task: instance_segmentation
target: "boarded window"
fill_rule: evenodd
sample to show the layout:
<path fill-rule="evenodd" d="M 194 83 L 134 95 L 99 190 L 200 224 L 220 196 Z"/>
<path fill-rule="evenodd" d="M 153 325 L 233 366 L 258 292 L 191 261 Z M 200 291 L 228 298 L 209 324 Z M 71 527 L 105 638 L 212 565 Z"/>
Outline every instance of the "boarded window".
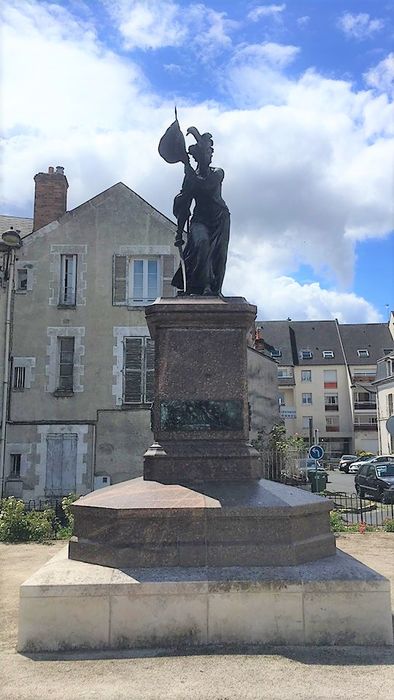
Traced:
<path fill-rule="evenodd" d="M 64 392 L 72 392 L 73 390 L 74 357 L 74 345 L 75 341 L 74 337 L 59 337 L 59 373 L 58 390 Z"/>
<path fill-rule="evenodd" d="M 148 404 L 153 401 L 154 391 L 154 341 L 147 337 L 128 337 L 124 339 L 124 381 L 123 402 L 126 404 Z"/>
<path fill-rule="evenodd" d="M 60 290 L 60 297 L 59 302 L 61 306 L 76 306 L 77 266 L 77 255 L 61 255 L 61 267 Z"/>
<path fill-rule="evenodd" d="M 46 495 L 62 496 L 76 492 L 77 445 L 78 436 L 75 434 L 58 434 L 54 433 L 47 436 L 46 482 Z"/>

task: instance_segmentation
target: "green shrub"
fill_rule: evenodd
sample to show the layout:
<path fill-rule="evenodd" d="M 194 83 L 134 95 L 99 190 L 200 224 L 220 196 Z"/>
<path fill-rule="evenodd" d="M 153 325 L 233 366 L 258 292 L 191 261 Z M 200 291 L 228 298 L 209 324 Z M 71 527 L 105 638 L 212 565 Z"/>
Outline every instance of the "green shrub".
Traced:
<path fill-rule="evenodd" d="M 70 494 L 62 499 L 62 509 L 65 515 L 66 519 L 66 525 L 58 528 L 56 534 L 57 539 L 68 539 L 72 536 L 73 532 L 74 524 L 74 517 L 71 511 L 71 504 L 79 497 L 75 494 Z"/>
<path fill-rule="evenodd" d="M 384 522 L 384 530 L 387 532 L 394 532 L 394 519 L 386 519 Z"/>
<path fill-rule="evenodd" d="M 36 541 L 40 542 L 54 537 L 54 523 L 55 519 L 53 509 L 48 509 L 42 512 L 36 511 L 26 512 L 24 502 L 13 497 L 9 497 L 0 501 L 0 541 L 11 542 L 21 542 Z"/>
<path fill-rule="evenodd" d="M 348 529 L 346 525 L 342 519 L 340 513 L 337 511 L 332 510 L 331 512 L 330 510 L 330 523 L 331 531 L 334 532 L 343 532 L 347 530 Z"/>

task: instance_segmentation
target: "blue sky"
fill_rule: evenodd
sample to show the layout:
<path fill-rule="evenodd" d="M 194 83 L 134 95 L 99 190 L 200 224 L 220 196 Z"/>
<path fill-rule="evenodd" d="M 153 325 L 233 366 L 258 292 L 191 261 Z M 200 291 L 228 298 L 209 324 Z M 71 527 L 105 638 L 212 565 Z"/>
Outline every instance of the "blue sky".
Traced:
<path fill-rule="evenodd" d="M 183 130 L 192 125 L 213 133 L 215 144 L 214 164 L 225 168 L 224 196 L 232 214 L 232 230 L 225 293 L 244 296 L 258 305 L 259 318 L 336 318 L 349 322 L 373 322 L 387 319 L 387 304 L 394 308 L 393 152 L 394 0 L 290 0 L 286 2 L 139 0 L 72 0 L 48 3 L 35 0 L 5 0 L 3 7 L 3 154 L 2 213 L 28 216 L 32 213 L 33 175 L 51 165 L 64 165 L 69 182 L 69 209 L 121 180 L 167 215 L 182 178 L 181 166 L 167 166 L 157 155 L 157 140 L 172 120 L 175 101 Z"/>

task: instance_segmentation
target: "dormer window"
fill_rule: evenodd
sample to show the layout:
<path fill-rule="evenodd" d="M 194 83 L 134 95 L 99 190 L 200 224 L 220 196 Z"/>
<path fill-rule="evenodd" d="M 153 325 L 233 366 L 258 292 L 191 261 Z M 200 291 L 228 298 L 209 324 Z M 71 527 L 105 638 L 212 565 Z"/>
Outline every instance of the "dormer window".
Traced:
<path fill-rule="evenodd" d="M 334 351 L 330 350 L 323 350 L 322 353 L 323 358 L 325 359 L 329 359 L 334 358 Z"/>
<path fill-rule="evenodd" d="M 283 355 L 282 354 L 281 350 L 277 348 L 273 348 L 271 351 L 271 356 L 274 358 L 279 358 Z"/>
<path fill-rule="evenodd" d="M 369 351 L 366 349 L 358 349 L 357 352 L 358 357 L 369 357 Z"/>
<path fill-rule="evenodd" d="M 313 355 L 312 351 L 308 350 L 301 350 L 300 353 L 300 358 L 303 360 L 313 359 Z"/>

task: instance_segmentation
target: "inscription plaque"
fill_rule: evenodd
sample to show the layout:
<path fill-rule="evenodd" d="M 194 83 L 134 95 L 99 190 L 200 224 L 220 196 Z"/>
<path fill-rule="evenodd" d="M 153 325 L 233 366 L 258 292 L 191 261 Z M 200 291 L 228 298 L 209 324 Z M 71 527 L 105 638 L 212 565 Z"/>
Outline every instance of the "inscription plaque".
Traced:
<path fill-rule="evenodd" d="M 226 431 L 243 431 L 243 404 L 242 400 L 204 400 L 188 401 L 172 400 L 160 402 L 160 422 L 161 430 L 176 431 L 201 431 L 205 430 Z"/>

